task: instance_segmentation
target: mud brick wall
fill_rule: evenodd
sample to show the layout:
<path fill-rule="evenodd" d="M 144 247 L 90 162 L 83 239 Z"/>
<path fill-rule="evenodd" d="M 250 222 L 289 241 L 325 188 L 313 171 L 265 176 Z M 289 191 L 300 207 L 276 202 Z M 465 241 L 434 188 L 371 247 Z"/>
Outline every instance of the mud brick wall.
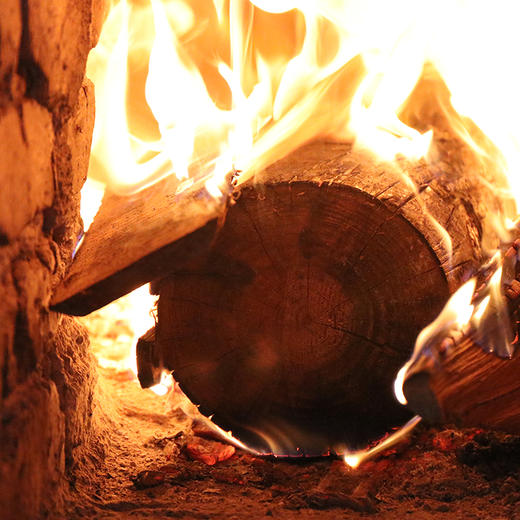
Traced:
<path fill-rule="evenodd" d="M 49 311 L 48 306 L 53 287 L 58 283 L 70 261 L 81 227 L 79 215 L 79 192 L 86 177 L 94 114 L 94 87 L 84 76 L 87 54 L 97 39 L 104 14 L 104 3 L 97 0 L 1 0 L 0 5 L 0 424 L 0 509 L 2 518 L 41 518 L 62 507 L 67 474 L 79 456 L 84 438 L 88 435 L 94 377 L 85 333 L 73 320 Z"/>

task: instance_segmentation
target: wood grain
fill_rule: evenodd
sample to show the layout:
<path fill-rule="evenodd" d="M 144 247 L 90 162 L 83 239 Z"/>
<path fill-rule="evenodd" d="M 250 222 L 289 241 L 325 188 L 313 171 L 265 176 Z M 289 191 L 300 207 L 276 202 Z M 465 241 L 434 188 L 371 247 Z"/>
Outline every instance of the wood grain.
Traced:
<path fill-rule="evenodd" d="M 479 265 L 481 258 L 478 238 L 481 213 L 489 202 L 485 193 L 479 195 L 462 174 L 404 162 L 392 165 L 377 162 L 373 157 L 352 150 L 348 144 L 322 143 L 306 145 L 241 186 L 238 202 L 229 209 L 226 220 L 206 258 L 170 275 L 159 284 L 159 322 L 156 330 L 164 361 L 189 397 L 223 426 L 254 442 L 283 443 L 282 451 L 301 446 L 313 454 L 343 441 L 360 446 L 406 418 L 406 413 L 393 399 L 392 384 L 396 372 L 410 354 L 417 333 L 439 313 L 451 290 L 457 287 L 466 273 Z M 431 221 L 438 221 L 451 237 L 452 254 Z M 403 179 L 403 171 L 413 179 L 416 189 Z"/>
<path fill-rule="evenodd" d="M 51 304 L 53 310 L 75 315 L 85 315 L 103 306 L 147 282 L 185 265 L 198 255 L 208 250 L 217 229 L 217 220 L 225 213 L 226 201 L 213 199 L 207 193 L 203 184 L 199 183 L 176 195 L 177 182 L 168 177 L 163 181 L 129 197 L 110 194 L 105 197 L 99 212 L 84 239 L 64 280 L 55 290 Z"/>

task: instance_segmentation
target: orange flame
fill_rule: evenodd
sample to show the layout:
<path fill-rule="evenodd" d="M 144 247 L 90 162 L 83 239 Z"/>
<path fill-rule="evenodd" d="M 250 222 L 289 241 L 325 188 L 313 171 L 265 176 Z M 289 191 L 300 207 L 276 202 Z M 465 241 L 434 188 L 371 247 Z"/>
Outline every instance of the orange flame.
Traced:
<path fill-rule="evenodd" d="M 327 135 L 341 138 L 355 133 L 360 143 L 388 159 L 400 154 L 417 157 L 426 153 L 432 134 L 423 135 L 398 120 L 397 112 L 418 79 L 422 69 L 421 56 L 415 56 L 411 72 L 386 75 L 385 70 L 391 62 L 409 58 L 408 51 L 387 52 L 394 46 L 406 24 L 381 32 L 381 25 L 367 19 L 359 2 L 284 2 L 231 0 L 227 2 L 194 2 L 175 0 L 152 0 L 144 2 L 121 0 L 111 11 L 103 29 L 99 43 L 89 57 L 87 73 L 96 85 L 97 112 L 90 173 L 119 191 L 132 191 L 173 173 L 180 179 L 208 175 L 208 190 L 214 195 L 227 172 L 235 168 L 250 174 L 313 137 Z"/>
<path fill-rule="evenodd" d="M 514 206 L 520 199 L 519 165 L 520 74 L 514 65 L 520 38 L 516 3 L 500 0 L 491 5 L 485 0 L 397 0 L 390 2 L 382 0 L 249 0 L 119 0 L 109 13 L 97 47 L 90 54 L 86 73 L 95 82 L 97 110 L 89 176 L 102 182 L 112 190 L 129 194 L 171 174 L 177 176 L 180 190 L 197 178 L 204 178 L 209 195 L 219 197 L 228 172 L 241 170 L 239 183 L 312 138 L 346 139 L 388 161 L 400 156 L 416 158 L 432 156 L 432 131 L 418 130 L 406 124 L 403 113 L 412 114 L 421 108 L 412 104 L 412 95 L 426 65 L 433 65 L 450 92 L 448 99 L 434 89 L 422 103 L 444 114 L 452 130 L 468 144 L 479 158 L 505 179 L 492 187 Z M 481 296 L 476 297 L 474 282 L 464 286 L 450 301 L 442 315 L 418 337 L 416 353 L 442 334 L 454 334 L 469 326 L 478 328 L 492 316 L 504 316 L 501 286 L 505 277 L 495 256 L 493 274 Z M 507 214 L 489 216 L 486 227 L 494 227 L 505 241 L 516 213 L 515 207 Z M 449 238 L 438 222 L 430 219 L 448 253 L 450 248 Z M 404 402 L 401 385 L 409 363 L 401 372 L 396 383 L 396 395 Z M 509 337 L 502 335 L 496 348 L 503 349 Z M 483 166 L 484 183 L 492 184 Z M 410 178 L 402 177 L 417 192 Z M 417 196 L 427 216 L 428 210 Z"/>

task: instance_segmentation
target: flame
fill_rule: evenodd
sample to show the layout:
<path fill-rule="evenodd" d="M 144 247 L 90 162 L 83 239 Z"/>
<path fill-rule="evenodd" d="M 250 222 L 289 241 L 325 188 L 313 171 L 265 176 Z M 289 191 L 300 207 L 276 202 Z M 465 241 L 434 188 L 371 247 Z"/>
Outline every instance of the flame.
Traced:
<path fill-rule="evenodd" d="M 244 178 L 317 135 L 341 138 L 357 136 L 360 146 L 369 148 L 385 158 L 392 158 L 399 154 L 414 157 L 424 156 L 431 141 L 431 132 L 421 133 L 398 120 L 398 111 L 420 76 L 425 57 L 415 46 L 416 33 L 403 42 L 401 34 L 419 13 L 417 9 L 404 10 L 408 15 L 393 28 L 378 16 L 368 20 L 366 2 L 281 2 L 240 0 L 195 2 L 177 0 L 120 1 L 110 11 L 97 46 L 89 56 L 87 74 L 95 82 L 97 111 L 89 175 L 106 183 L 115 191 L 128 192 L 139 189 L 167 175 L 175 174 L 179 180 L 202 176 L 208 178 L 208 191 L 215 196 L 227 173 L 236 169 L 244 171 Z M 413 67 L 407 71 L 412 48 Z"/>
<path fill-rule="evenodd" d="M 346 464 L 353 469 L 355 469 L 362 463 L 374 457 L 395 445 L 408 436 L 414 428 L 418 425 L 421 420 L 420 416 L 415 416 L 407 422 L 407 423 L 380 442 L 371 448 L 353 452 L 349 451 L 345 451 L 343 455 L 343 459 Z"/>
<path fill-rule="evenodd" d="M 487 348 L 505 356 L 511 355 L 511 342 L 502 286 L 511 280 L 511 267 L 502 266 L 503 253 L 493 253 L 490 229 L 505 243 L 516 229 L 517 204 L 520 200 L 520 129 L 519 70 L 514 65 L 520 37 L 516 26 L 520 7 L 506 0 L 490 3 L 483 0 L 397 0 L 389 3 L 383 0 L 249 0 L 120 0 L 111 8 L 98 44 L 88 57 L 87 74 L 95 82 L 97 107 L 89 176 L 115 192 L 131 193 L 172 174 L 177 178 L 179 191 L 196 179 L 204 179 L 208 193 L 215 198 L 221 197 L 230 172 L 239 172 L 239 184 L 310 139 L 323 138 L 351 141 L 386 162 L 401 158 L 431 160 L 435 157 L 435 131 L 424 112 L 441 114 L 446 127 L 471 147 L 481 167 L 476 173 L 485 187 L 496 191 L 509 207 L 499 214 L 486 216 L 483 243 L 492 258 L 475 279 L 465 284 L 454 294 L 439 317 L 419 335 L 411 360 L 400 370 L 394 388 L 399 402 L 407 403 L 401 387 L 406 376 L 421 357 L 435 360 L 432 346 L 448 339 L 447 345 L 455 344 L 459 336 L 472 330 Z M 402 172 L 404 182 L 411 188 L 449 255 L 451 246 L 447 232 L 430 215 L 417 186 Z M 418 81 L 433 70 L 433 88 L 425 93 L 418 88 Z M 142 301 L 134 305 L 140 317 L 149 314 Z M 353 454 L 344 459 L 354 464 Z"/>
<path fill-rule="evenodd" d="M 443 310 L 435 320 L 420 332 L 416 342 L 413 354 L 408 362 L 399 371 L 394 382 L 394 392 L 397 399 L 401 404 L 406 405 L 407 401 L 403 391 L 403 385 L 410 368 L 424 351 L 431 346 L 436 345 L 452 333 L 459 332 L 461 327 L 465 326 L 469 321 L 474 311 L 474 307 L 471 303 L 474 293 L 476 284 L 476 280 L 473 278 L 460 287 L 451 297 L 446 304 Z"/>
<path fill-rule="evenodd" d="M 314 137 L 349 139 L 383 159 L 428 157 L 432 150 L 432 129 L 414 129 L 407 121 L 427 107 L 445 115 L 450 129 L 467 142 L 483 162 L 483 180 L 512 202 L 520 196 L 518 175 L 520 103 L 517 94 L 520 76 L 513 64 L 520 37 L 515 25 L 517 6 L 506 0 L 498 0 L 491 9 L 485 0 L 442 0 L 434 5 L 426 0 L 348 0 L 340 3 L 334 0 L 281 1 L 265 0 L 118 0 L 109 12 L 97 46 L 90 54 L 86 73 L 95 82 L 97 111 L 89 174 L 118 192 L 132 192 L 173 173 L 180 180 L 204 177 L 211 196 L 219 197 L 228 172 L 240 170 L 242 180 Z M 433 90 L 412 100 L 415 87 L 429 65 L 441 79 Z M 513 211 L 489 218 L 493 225 L 505 229 Z M 488 175 L 490 169 L 504 177 L 494 186 Z M 445 84 L 450 95 L 443 95 Z"/>
<path fill-rule="evenodd" d="M 136 344 L 138 339 L 149 329 L 155 325 L 155 318 L 152 311 L 157 297 L 149 293 L 149 285 L 145 285 L 84 318 L 80 318 L 89 331 L 91 338 L 96 338 L 92 343 L 93 351 L 99 366 L 113 370 L 119 373 L 126 373 L 129 379 L 134 379 L 137 383 Z M 155 390 L 157 394 L 166 393 L 163 388 L 167 383 L 162 380 Z"/>
<path fill-rule="evenodd" d="M 230 0 L 119 0 L 111 9 L 97 45 L 90 53 L 86 72 L 96 85 L 96 114 L 89 177 L 105 183 L 111 190 L 130 194 L 168 175 L 177 176 L 179 191 L 199 177 L 205 179 L 208 193 L 215 198 L 221 197 L 230 172 L 240 172 L 238 183 L 314 137 L 348 140 L 388 162 L 399 157 L 430 160 L 435 154 L 432 128 L 415 129 L 408 122 L 421 119 L 425 110 L 443 115 L 450 130 L 470 145 L 483 166 L 478 174 L 484 184 L 511 203 L 508 211 L 486 217 L 483 242 L 488 246 L 490 228 L 504 236 L 516 212 L 513 202 L 520 194 L 516 173 L 518 164 L 520 104 L 516 94 L 520 77 L 511 64 L 520 39 L 512 23 L 515 7 L 503 0 L 491 9 L 483 0 L 442 0 L 433 6 L 426 0 L 400 0 L 390 3 L 379 0 L 316 1 Z M 446 231 L 431 217 L 416 185 L 401 171 L 450 257 L 452 247 Z M 432 91 L 416 91 L 419 80 L 433 70 L 437 73 Z M 482 38 L 492 27 L 500 27 L 492 37 Z"/>
<path fill-rule="evenodd" d="M 81 198 L 80 215 L 83 222 L 83 233 L 86 234 L 100 208 L 104 194 L 105 188 L 104 184 L 89 177 L 83 186 L 81 192 Z"/>

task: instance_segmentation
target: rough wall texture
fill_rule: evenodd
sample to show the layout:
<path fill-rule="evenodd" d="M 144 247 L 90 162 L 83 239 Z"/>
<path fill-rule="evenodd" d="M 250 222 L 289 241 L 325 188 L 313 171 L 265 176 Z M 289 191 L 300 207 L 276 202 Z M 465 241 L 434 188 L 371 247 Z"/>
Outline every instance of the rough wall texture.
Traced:
<path fill-rule="evenodd" d="M 63 483 L 88 430 L 93 382 L 86 334 L 73 320 L 59 316 L 47 310 L 52 288 L 58 282 L 70 260 L 80 230 L 79 209 L 79 191 L 86 177 L 94 113 L 93 87 L 84 77 L 86 58 L 98 35 L 103 13 L 103 2 L 96 0 L 1 0 L 0 6 L 0 294 L 2 301 L 0 305 L 0 508 L 2 518 L 40 518 L 60 509 L 63 501 Z"/>

